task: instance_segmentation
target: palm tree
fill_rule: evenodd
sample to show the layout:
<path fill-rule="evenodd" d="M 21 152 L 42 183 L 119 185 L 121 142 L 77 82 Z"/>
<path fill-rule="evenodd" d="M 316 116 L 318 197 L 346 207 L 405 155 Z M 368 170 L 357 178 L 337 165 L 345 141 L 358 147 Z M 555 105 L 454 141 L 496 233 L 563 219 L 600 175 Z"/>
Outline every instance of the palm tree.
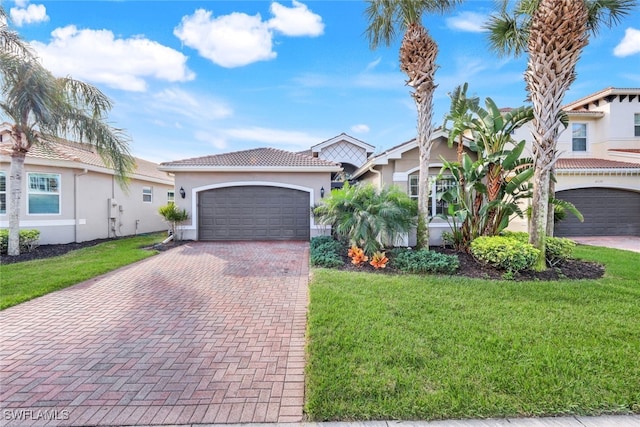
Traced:
<path fill-rule="evenodd" d="M 491 47 L 500 54 L 510 53 L 517 55 L 528 52 L 528 65 L 524 76 L 528 93 L 534 108 L 533 130 L 534 180 L 530 241 L 541 252 L 535 267 L 538 271 L 546 269 L 545 256 L 545 240 L 549 220 L 553 220 L 549 212 L 551 173 L 557 158 L 556 147 L 562 124 L 561 104 L 566 92 L 576 77 L 575 68 L 582 50 L 588 43 L 589 33 L 596 34 L 602 24 L 610 28 L 635 6 L 637 0 L 520 0 L 511 14 L 507 9 L 508 2 L 505 0 L 501 11 L 490 18 L 489 26 Z"/>
<path fill-rule="evenodd" d="M 433 94 L 436 87 L 435 81 L 436 61 L 438 46 L 421 22 L 423 14 L 434 12 L 445 12 L 462 0 L 368 0 L 369 5 L 366 10 L 369 25 L 366 31 L 372 49 L 383 43 L 388 47 L 395 38 L 397 28 L 404 31 L 400 49 L 400 69 L 409 76 L 406 84 L 414 90 L 412 94 L 417 108 L 417 143 L 420 155 L 419 166 L 418 205 L 419 224 L 418 231 L 418 242 L 428 247 L 429 243 L 428 219 L 429 195 L 429 177 L 428 173 L 432 143 L 431 138 L 433 131 L 432 117 L 433 113 Z"/>
<path fill-rule="evenodd" d="M 68 77 L 57 78 L 42 66 L 35 57 L 22 51 L 4 50 L 0 51 L 0 80 L 2 96 L 0 100 L 0 112 L 12 122 L 10 133 L 13 141 L 9 182 L 10 196 L 8 201 L 9 227 L 8 256 L 19 255 L 19 223 L 22 192 L 22 181 L 25 157 L 33 145 L 46 143 L 60 137 L 68 137 L 77 141 L 93 145 L 104 160 L 106 165 L 114 170 L 121 185 L 126 185 L 127 174 L 133 169 L 134 163 L 128 148 L 128 138 L 122 130 L 111 127 L 106 121 L 106 113 L 111 109 L 112 103 L 103 93 L 93 86 Z M 4 36 L 8 31 L 5 23 L 0 30 L 4 41 Z M 17 38 L 17 43 L 23 43 Z"/>

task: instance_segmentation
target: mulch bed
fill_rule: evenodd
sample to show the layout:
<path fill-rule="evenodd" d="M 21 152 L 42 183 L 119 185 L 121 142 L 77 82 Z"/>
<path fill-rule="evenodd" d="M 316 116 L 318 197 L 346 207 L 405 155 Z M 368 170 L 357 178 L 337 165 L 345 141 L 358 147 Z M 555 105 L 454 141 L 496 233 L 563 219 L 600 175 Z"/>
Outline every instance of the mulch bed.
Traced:
<path fill-rule="evenodd" d="M 603 265 L 597 263 L 579 260 L 567 260 L 553 267 L 541 272 L 527 270 L 515 274 L 511 280 L 520 281 L 553 281 L 565 279 L 570 279 L 574 280 L 583 279 L 596 279 L 600 278 L 604 275 L 605 269 Z M 459 260 L 460 265 L 458 270 L 453 276 L 458 276 L 482 279 L 504 280 L 505 276 L 505 271 L 496 268 L 478 261 L 470 254 L 462 252 L 457 252 L 449 248 L 437 247 L 431 247 L 430 250 L 451 255 L 452 254 L 457 255 Z M 373 272 L 381 274 L 400 274 L 402 273 L 389 267 L 382 269 L 376 269 L 368 263 L 364 263 L 358 266 L 351 264 L 350 259 L 345 256 L 345 265 L 340 269 L 352 271 L 362 271 Z"/>
<path fill-rule="evenodd" d="M 551 281 L 565 279 L 598 279 L 604 275 L 604 266 L 597 263 L 578 260 L 568 260 L 543 272 L 525 271 L 516 274 L 513 280 L 519 281 L 528 280 Z M 454 251 L 450 249 L 439 247 L 431 247 L 432 250 L 444 253 L 457 255 L 461 265 L 455 276 L 485 279 L 503 279 L 505 272 L 479 262 L 469 254 Z M 23 253 L 16 257 L 0 256 L 0 263 L 7 264 L 62 255 L 70 251 L 91 246 L 115 239 L 100 239 L 87 242 L 40 246 L 30 253 Z M 345 264 L 342 269 L 354 271 L 367 271 L 382 274 L 396 274 L 399 272 L 389 268 L 375 270 L 368 262 L 357 267 L 350 263 L 350 259 L 345 256 Z M 157 244 L 149 248 L 164 251 L 189 242 L 190 241 L 180 241 L 176 243 Z"/>

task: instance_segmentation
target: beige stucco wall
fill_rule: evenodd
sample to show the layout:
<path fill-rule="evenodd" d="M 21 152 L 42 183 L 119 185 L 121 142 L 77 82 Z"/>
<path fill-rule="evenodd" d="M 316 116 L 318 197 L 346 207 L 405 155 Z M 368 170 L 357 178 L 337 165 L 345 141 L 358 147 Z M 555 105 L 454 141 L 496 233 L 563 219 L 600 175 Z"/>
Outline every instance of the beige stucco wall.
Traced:
<path fill-rule="evenodd" d="M 174 189 L 172 184 L 144 181 L 135 178 L 131 180 L 127 191 L 120 188 L 112 175 L 95 171 L 57 166 L 56 167 L 26 163 L 20 207 L 20 227 L 24 229 L 40 229 L 40 244 L 62 244 L 166 230 L 167 226 L 157 211 L 159 207 L 167 203 L 167 191 Z M 27 181 L 29 172 L 58 174 L 60 178 L 60 214 L 28 214 L 28 205 Z M 154 194 L 153 203 L 142 203 L 142 186 L 152 186 Z M 0 169 L 7 175 L 7 188 L 9 185 L 9 163 L 1 162 Z M 9 219 L 7 214 L 0 214 L 0 227 L 7 228 Z M 113 212 L 116 216 L 112 221 L 109 217 L 109 200 L 116 200 Z"/>
<path fill-rule="evenodd" d="M 176 202 L 178 207 L 186 209 L 191 219 L 181 226 L 182 238 L 188 240 L 197 240 L 198 234 L 197 226 L 198 222 L 197 209 L 198 193 L 211 189 L 229 186 L 252 185 L 272 186 L 292 188 L 308 192 L 310 199 L 310 207 L 321 202 L 321 188 L 325 188 L 325 197 L 329 194 L 331 186 L 331 172 L 266 172 L 258 171 L 256 172 L 175 172 Z M 317 225 L 311 217 L 311 237 L 328 232 L 327 227 Z M 185 190 L 186 196 L 184 200 L 179 196 L 178 191 L 181 187 Z"/>

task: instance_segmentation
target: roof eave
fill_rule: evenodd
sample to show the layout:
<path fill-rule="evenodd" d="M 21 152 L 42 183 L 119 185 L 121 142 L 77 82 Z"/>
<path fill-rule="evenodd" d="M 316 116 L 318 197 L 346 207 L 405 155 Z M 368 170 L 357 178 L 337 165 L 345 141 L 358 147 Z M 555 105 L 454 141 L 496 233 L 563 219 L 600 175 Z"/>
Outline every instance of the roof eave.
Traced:
<path fill-rule="evenodd" d="M 251 167 L 245 166 L 225 166 L 173 165 L 160 165 L 159 170 L 167 172 L 252 172 L 334 172 L 338 172 L 343 169 L 337 165 L 333 166 L 329 165 L 325 166 L 255 166 Z"/>

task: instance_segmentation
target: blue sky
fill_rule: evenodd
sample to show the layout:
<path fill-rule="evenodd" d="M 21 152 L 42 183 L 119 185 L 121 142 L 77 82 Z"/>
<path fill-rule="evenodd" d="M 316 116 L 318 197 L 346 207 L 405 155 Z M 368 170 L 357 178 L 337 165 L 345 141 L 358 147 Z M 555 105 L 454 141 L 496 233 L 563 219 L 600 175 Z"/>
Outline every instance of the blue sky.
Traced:
<path fill-rule="evenodd" d="M 416 109 L 398 63 L 399 38 L 392 46 L 371 50 L 364 34 L 367 25 L 364 1 L 341 0 L 289 1 L 1 1 L 12 18 L 11 26 L 32 43 L 46 67 L 57 75 L 69 75 L 97 86 L 115 102 L 109 121 L 126 130 L 132 139 L 131 148 L 134 155 L 159 162 L 266 146 L 299 151 L 344 132 L 383 150 L 415 137 Z M 502 108 L 524 105 L 526 96 L 522 76 L 527 59 L 500 58 L 490 51 L 482 24 L 495 5 L 493 0 L 469 0 L 449 14 L 428 16 L 423 22 L 439 45 L 434 123 L 440 125 L 449 106 L 448 92 L 467 81 L 472 95 L 493 98 Z M 640 11 L 638 7 L 613 30 L 604 29 L 585 50 L 578 67 L 578 77 L 564 101 L 568 102 L 608 87 L 640 87 Z"/>

